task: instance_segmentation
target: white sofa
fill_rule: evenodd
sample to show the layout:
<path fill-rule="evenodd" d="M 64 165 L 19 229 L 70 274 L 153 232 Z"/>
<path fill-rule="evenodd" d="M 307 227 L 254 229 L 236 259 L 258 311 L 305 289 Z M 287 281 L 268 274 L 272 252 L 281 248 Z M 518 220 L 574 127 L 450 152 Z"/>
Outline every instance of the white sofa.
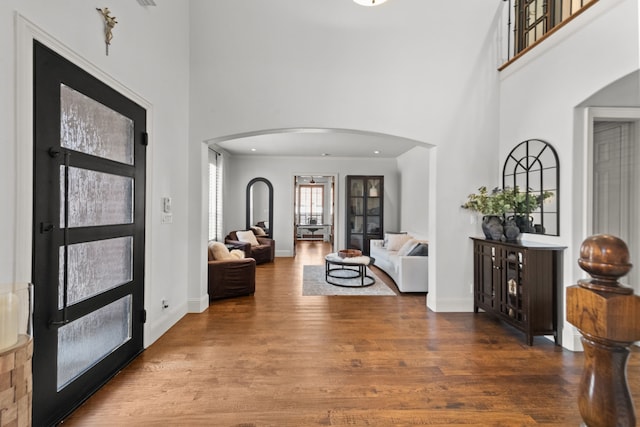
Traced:
<path fill-rule="evenodd" d="M 385 245 L 385 240 L 376 240 L 370 240 L 370 256 L 374 258 L 374 265 L 381 269 L 393 279 L 397 286 L 400 292 L 428 292 L 428 256 L 414 255 L 398 255 L 407 251 L 405 247 L 404 251 L 388 249 L 397 249 L 397 245 Z M 428 245 L 427 240 L 410 232 L 405 233 L 424 245 Z"/>

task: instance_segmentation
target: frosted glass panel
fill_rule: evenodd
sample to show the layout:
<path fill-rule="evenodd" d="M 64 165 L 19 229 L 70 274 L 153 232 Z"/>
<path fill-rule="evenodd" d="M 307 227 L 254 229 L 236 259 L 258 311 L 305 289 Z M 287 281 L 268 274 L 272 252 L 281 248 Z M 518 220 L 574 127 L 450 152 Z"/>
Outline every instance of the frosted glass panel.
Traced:
<path fill-rule="evenodd" d="M 58 391 L 111 353 L 131 338 L 131 323 L 132 319 L 131 306 L 132 298 L 130 294 L 58 329 L 58 348 L 57 387 Z"/>
<path fill-rule="evenodd" d="M 128 164 L 133 164 L 134 132 L 134 122 L 130 119 L 94 100 L 67 86 L 61 84 L 61 119 L 61 146 L 66 148 Z"/>
<path fill-rule="evenodd" d="M 69 227 L 95 226 L 102 225 L 124 224 L 133 223 L 133 187 L 134 183 L 132 178 L 115 175 L 84 169 L 69 167 Z M 64 166 L 60 166 L 60 192 L 61 196 L 60 211 L 60 226 L 64 228 Z"/>
<path fill-rule="evenodd" d="M 71 305 L 110 289 L 131 281 L 133 276 L 133 236 L 117 238 L 69 245 L 68 250 L 68 279 L 67 304 Z M 59 248 L 59 309 L 63 307 L 64 246 Z"/>

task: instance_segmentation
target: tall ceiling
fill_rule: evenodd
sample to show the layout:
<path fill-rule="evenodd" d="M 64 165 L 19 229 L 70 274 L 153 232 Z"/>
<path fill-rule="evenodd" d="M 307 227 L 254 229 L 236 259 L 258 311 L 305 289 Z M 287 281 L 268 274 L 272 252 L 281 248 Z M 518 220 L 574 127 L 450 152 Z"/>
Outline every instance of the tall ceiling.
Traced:
<path fill-rule="evenodd" d="M 453 113 L 462 115 L 470 96 L 481 96 L 472 90 L 487 76 L 485 53 L 481 51 L 492 43 L 502 2 L 469 0 L 436 2 L 425 0 L 390 0 L 376 7 L 359 6 L 351 0 L 237 0 L 231 1 L 191 0 L 191 74 L 194 104 L 191 109 L 193 135 L 234 154 L 253 156 L 302 156 L 371 157 L 396 157 L 417 146 L 427 146 L 448 141 L 460 123 Z"/>

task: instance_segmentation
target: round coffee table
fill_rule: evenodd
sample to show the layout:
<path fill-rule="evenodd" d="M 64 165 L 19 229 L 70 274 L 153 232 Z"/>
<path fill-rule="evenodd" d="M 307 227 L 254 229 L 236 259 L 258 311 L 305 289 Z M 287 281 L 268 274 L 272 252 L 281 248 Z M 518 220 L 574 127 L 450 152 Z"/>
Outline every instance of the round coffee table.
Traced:
<path fill-rule="evenodd" d="M 325 256 L 325 281 L 332 285 L 346 287 L 364 287 L 373 285 L 376 281 L 373 277 L 366 274 L 366 267 L 370 264 L 374 262 L 374 258 L 368 256 L 346 257 L 344 258 L 339 256 L 338 253 L 331 253 Z M 342 283 L 337 283 L 334 279 L 359 279 L 361 280 L 354 280 L 354 284 Z M 337 275 L 337 271 L 347 275 Z"/>

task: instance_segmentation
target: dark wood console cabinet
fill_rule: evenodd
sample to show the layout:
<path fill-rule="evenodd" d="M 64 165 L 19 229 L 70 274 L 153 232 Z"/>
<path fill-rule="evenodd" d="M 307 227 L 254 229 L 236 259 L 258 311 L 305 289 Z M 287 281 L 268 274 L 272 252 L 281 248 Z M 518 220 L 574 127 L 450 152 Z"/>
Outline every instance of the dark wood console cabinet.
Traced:
<path fill-rule="evenodd" d="M 562 258 L 565 247 L 531 242 L 503 242 L 472 237 L 474 248 L 474 312 L 478 313 L 480 309 L 499 318 L 526 334 L 527 343 L 533 346 L 533 337 L 539 335 L 553 335 L 556 344 L 558 344 L 558 287 L 561 283 L 562 271 Z"/>

